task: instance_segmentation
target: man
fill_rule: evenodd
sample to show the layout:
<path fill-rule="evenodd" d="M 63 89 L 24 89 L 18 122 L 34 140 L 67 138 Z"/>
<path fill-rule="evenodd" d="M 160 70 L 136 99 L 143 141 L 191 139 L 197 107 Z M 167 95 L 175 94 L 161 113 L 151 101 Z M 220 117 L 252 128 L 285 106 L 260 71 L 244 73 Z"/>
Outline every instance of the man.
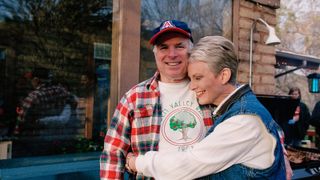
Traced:
<path fill-rule="evenodd" d="M 77 104 L 76 100 L 72 94 L 60 85 L 56 85 L 52 84 L 52 76 L 48 69 L 39 67 L 34 69 L 30 78 L 31 83 L 34 90 L 29 93 L 28 96 L 23 99 L 20 106 L 17 107 L 18 121 L 15 130 L 15 134 L 26 133 L 24 132 L 29 131 L 33 133 L 32 135 L 38 135 L 36 129 L 40 127 L 45 124 L 52 123 L 56 124 L 59 123 L 65 124 L 70 120 L 71 112 L 75 110 Z"/>
<path fill-rule="evenodd" d="M 158 70 L 153 77 L 137 85 L 127 92 L 121 100 L 116 109 L 105 139 L 104 149 L 100 158 L 100 175 L 101 179 L 122 179 L 125 170 L 126 156 L 131 151 L 136 155 L 145 153 L 148 151 L 177 151 L 182 152 L 193 147 L 193 144 L 199 141 L 203 138 L 207 131 L 213 124 L 211 117 L 211 108 L 208 106 L 199 106 L 196 100 L 195 94 L 188 89 L 187 69 L 188 53 L 193 46 L 191 31 L 186 23 L 179 21 L 173 20 L 163 22 L 153 31 L 153 35 L 149 42 L 154 46 L 153 50 Z M 144 176 L 138 174 L 135 176 L 139 179 Z M 201 107 L 202 113 L 199 111 Z"/>
<path fill-rule="evenodd" d="M 116 109 L 106 136 L 104 147 L 100 160 L 100 175 L 101 179 L 123 179 L 123 175 L 125 168 L 126 156 L 129 151 L 135 154 L 143 154 L 148 151 L 164 151 L 168 150 L 179 151 L 184 151 L 192 147 L 194 143 L 202 139 L 205 135 L 208 128 L 212 126 L 210 110 L 206 107 L 199 107 L 194 93 L 188 89 L 188 85 L 189 81 L 187 77 L 188 53 L 193 45 L 191 31 L 186 23 L 175 20 L 162 22 L 154 31 L 150 43 L 154 46 L 153 50 L 158 70 L 153 77 L 135 86 L 124 95 Z M 137 175 L 136 178 L 140 179 L 143 176 Z"/>
<path fill-rule="evenodd" d="M 184 153 L 174 152 L 148 152 L 144 155 L 139 155 L 134 163 L 135 158 L 131 157 L 128 163 L 130 168 L 146 175 L 155 177 L 157 179 L 192 179 L 213 173 L 209 179 L 276 179 L 280 180 L 286 178 L 285 169 L 285 164 L 282 145 L 278 132 L 279 127 L 273 119 L 268 111 L 257 99 L 248 85 L 237 85 L 236 80 L 238 62 L 233 43 L 227 39 L 221 36 L 208 36 L 200 39 L 191 52 L 188 70 L 188 74 L 191 80 L 190 87 L 196 94 L 199 104 L 212 104 L 217 106 L 213 114 L 215 118 L 215 124 L 209 131 L 209 135 L 200 142 L 195 144 L 193 148 Z"/>

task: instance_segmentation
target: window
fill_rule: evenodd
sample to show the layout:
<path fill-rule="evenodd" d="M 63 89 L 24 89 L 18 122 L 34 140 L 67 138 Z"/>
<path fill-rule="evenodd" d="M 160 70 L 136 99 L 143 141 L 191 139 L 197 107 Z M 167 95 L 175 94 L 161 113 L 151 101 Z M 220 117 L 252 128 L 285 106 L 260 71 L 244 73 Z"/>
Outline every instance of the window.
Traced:
<path fill-rule="evenodd" d="M 49 1 L 32 1 L 26 0 L 14 1 L 0 0 L 0 40 L 0 70 L 1 75 L 0 104 L 0 142 L 6 140 L 12 141 L 12 158 L 21 157 L 92 151 L 102 151 L 98 144 L 102 144 L 103 137 L 99 138 L 100 132 L 106 129 L 105 125 L 107 112 L 107 102 L 109 97 L 111 52 L 112 10 L 112 0 L 89 0 L 85 1 L 71 0 Z"/>
<path fill-rule="evenodd" d="M 192 31 L 194 42 L 196 42 L 202 37 L 209 35 L 221 35 L 230 39 L 232 38 L 232 0 L 174 0 L 176 1 L 168 0 L 159 1 L 157 0 L 141 0 L 141 45 L 140 78 L 141 81 L 150 77 L 154 74 L 156 67 L 153 54 L 148 42 L 152 35 L 152 30 L 159 25 L 162 21 L 167 20 L 175 19 L 183 21 L 188 24 Z"/>
<path fill-rule="evenodd" d="M 0 61 L 3 60 L 5 60 L 5 49 L 0 48 Z"/>

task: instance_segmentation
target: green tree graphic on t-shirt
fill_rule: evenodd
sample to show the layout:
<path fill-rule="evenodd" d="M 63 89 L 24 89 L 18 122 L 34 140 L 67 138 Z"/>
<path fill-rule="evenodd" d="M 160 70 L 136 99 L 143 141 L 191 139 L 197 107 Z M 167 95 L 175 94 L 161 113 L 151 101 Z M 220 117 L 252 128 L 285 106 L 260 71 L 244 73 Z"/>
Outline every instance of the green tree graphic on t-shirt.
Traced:
<path fill-rule="evenodd" d="M 195 117 L 191 114 L 188 112 L 181 112 L 175 115 L 170 118 L 170 129 L 177 131 L 177 130 L 181 132 L 182 133 L 182 137 L 181 139 L 185 140 L 189 139 L 188 134 L 188 130 L 189 128 L 193 128 L 195 127 L 197 123 Z"/>

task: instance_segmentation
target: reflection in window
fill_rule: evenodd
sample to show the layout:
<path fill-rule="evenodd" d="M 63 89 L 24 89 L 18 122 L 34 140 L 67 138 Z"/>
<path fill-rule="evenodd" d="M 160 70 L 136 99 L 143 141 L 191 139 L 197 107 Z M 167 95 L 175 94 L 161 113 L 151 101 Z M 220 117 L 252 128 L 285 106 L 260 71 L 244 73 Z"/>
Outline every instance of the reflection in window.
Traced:
<path fill-rule="evenodd" d="M 1 84 L 0 97 L 0 141 L 13 141 L 12 156 L 17 157 L 65 153 L 83 152 L 96 150 L 100 151 L 98 141 L 100 130 L 107 128 L 104 125 L 107 112 L 107 102 L 109 94 L 109 88 L 111 53 L 112 0 L 89 0 L 85 1 L 71 0 L 49 1 L 36 1 L 22 0 L 16 1 L 0 0 L 0 48 L 1 52 L 0 69 Z M 95 56 L 95 44 L 103 45 L 98 48 L 99 55 Z"/>
<path fill-rule="evenodd" d="M 188 24 L 192 31 L 194 41 L 197 42 L 202 37 L 209 35 L 221 35 L 230 39 L 232 35 L 232 0 L 174 0 L 176 1 L 168 0 L 164 0 L 160 1 L 156 0 L 142 0 L 141 4 L 141 59 L 140 80 L 144 80 L 152 76 L 156 69 L 154 57 L 150 47 L 148 41 L 152 35 L 152 30 L 159 25 L 162 21 L 167 20 L 175 19 L 183 21 Z"/>

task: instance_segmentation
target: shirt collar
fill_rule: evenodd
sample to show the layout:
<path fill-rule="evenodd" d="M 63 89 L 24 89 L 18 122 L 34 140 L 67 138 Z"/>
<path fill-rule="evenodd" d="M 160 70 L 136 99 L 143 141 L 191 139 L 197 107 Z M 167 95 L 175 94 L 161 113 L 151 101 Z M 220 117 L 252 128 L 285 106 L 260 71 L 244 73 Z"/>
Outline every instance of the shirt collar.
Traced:
<path fill-rule="evenodd" d="M 160 78 L 160 74 L 159 71 L 156 71 L 152 78 L 150 78 L 146 84 L 148 90 L 149 89 L 153 91 L 157 89 L 158 87 L 158 82 Z"/>
<path fill-rule="evenodd" d="M 232 97 L 235 93 L 239 91 L 239 89 L 240 89 L 244 86 L 246 85 L 244 84 L 240 85 L 236 85 L 237 88 L 224 99 L 216 108 L 212 114 L 214 115 L 217 114 L 217 113 L 226 101 Z"/>

